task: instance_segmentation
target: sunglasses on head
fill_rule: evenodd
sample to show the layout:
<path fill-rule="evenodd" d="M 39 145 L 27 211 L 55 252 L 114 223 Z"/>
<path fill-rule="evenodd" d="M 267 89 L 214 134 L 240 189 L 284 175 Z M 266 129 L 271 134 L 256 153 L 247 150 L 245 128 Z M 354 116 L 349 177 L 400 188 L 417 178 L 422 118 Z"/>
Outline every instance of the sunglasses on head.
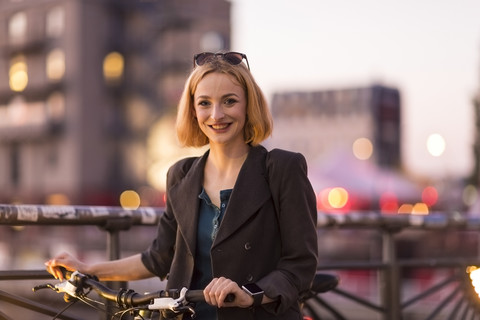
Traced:
<path fill-rule="evenodd" d="M 202 52 L 204 53 L 195 54 L 193 61 L 194 66 L 201 66 L 210 61 L 216 58 L 221 58 L 226 61 L 232 65 L 237 65 L 241 63 L 245 59 L 248 68 L 250 71 L 249 63 L 246 55 L 242 53 L 236 52 L 217 53 L 207 52 Z"/>

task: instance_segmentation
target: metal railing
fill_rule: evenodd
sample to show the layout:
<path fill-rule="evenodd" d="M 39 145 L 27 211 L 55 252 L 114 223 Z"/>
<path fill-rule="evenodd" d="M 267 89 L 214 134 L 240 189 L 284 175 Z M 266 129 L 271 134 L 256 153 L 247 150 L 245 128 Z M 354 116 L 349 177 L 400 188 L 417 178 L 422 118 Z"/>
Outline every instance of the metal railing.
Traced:
<path fill-rule="evenodd" d="M 445 231 L 459 233 L 480 231 L 480 218 L 466 216 L 460 213 L 432 213 L 428 215 L 387 215 L 376 212 L 351 212 L 344 214 L 332 214 L 320 212 L 318 218 L 318 230 L 373 230 L 379 233 L 381 251 L 379 260 L 371 261 L 330 261 L 319 266 L 319 270 L 373 270 L 378 273 L 378 292 L 379 302 L 372 302 L 365 298 L 351 293 L 340 286 L 332 293 L 341 296 L 375 312 L 384 320 L 408 320 L 404 316 L 405 310 L 427 296 L 453 282 L 458 283 L 457 290 L 463 292 L 464 296 L 458 304 L 467 301 L 472 314 L 471 319 L 475 319 L 473 314 L 478 315 L 477 297 L 472 298 L 465 271 L 466 266 L 479 265 L 478 247 L 467 255 L 450 258 L 421 256 L 411 259 L 399 259 L 397 249 L 397 235 L 406 230 L 412 231 L 441 233 Z M 107 259 L 116 259 L 120 257 L 120 231 L 124 231 L 134 226 L 156 225 L 163 210 L 162 208 L 142 208 L 135 210 L 128 210 L 117 207 L 75 206 L 10 205 L 0 205 L 0 225 L 40 225 L 57 226 L 66 225 L 77 226 L 92 225 L 99 226 L 107 232 Z M 406 268 L 445 268 L 454 270 L 452 276 L 426 290 L 406 299 L 402 298 L 402 270 Z M 49 275 L 44 271 L 34 271 L 5 270 L 0 272 L 0 280 L 47 279 Z M 454 290 L 451 295 L 444 298 L 438 304 L 425 319 L 436 319 L 446 304 L 453 300 Z M 328 310 L 335 319 L 347 319 L 335 306 L 319 297 L 317 302 Z M 0 290 L 0 299 L 15 304 L 8 294 Z M 450 316 L 460 312 L 452 310 Z M 314 309 L 311 305 L 306 308 Z"/>

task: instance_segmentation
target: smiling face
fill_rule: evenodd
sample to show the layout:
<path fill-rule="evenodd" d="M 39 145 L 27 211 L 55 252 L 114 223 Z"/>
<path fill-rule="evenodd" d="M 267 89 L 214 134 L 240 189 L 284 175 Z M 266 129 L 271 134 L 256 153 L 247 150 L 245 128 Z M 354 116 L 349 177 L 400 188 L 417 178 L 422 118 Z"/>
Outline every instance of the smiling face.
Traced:
<path fill-rule="evenodd" d="M 208 138 L 210 144 L 233 145 L 238 144 L 245 145 L 244 136 L 244 128 L 246 120 L 246 107 L 247 105 L 245 91 L 238 83 L 234 82 L 232 76 L 221 73 L 210 73 L 199 82 L 194 95 L 194 107 L 199 127 Z"/>

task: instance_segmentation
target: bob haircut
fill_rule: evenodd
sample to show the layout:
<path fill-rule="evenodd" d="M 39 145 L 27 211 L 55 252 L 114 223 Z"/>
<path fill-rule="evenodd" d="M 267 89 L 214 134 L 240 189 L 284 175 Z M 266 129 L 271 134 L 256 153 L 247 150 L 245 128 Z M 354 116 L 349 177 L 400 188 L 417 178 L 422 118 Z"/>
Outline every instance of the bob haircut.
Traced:
<path fill-rule="evenodd" d="M 250 144 L 254 146 L 259 144 L 271 135 L 273 128 L 273 123 L 271 114 L 262 91 L 255 81 L 250 72 L 243 63 L 236 65 L 232 65 L 221 58 L 216 58 L 200 66 L 195 67 L 186 81 L 184 89 L 179 102 L 176 123 L 176 130 L 178 139 L 181 145 L 189 147 L 201 147 L 208 144 L 209 140 L 199 127 L 196 116 L 194 106 L 194 95 L 199 82 L 207 75 L 213 73 L 220 73 L 228 75 L 245 90 L 246 101 L 246 121 L 244 129 L 244 137 L 245 143 Z"/>

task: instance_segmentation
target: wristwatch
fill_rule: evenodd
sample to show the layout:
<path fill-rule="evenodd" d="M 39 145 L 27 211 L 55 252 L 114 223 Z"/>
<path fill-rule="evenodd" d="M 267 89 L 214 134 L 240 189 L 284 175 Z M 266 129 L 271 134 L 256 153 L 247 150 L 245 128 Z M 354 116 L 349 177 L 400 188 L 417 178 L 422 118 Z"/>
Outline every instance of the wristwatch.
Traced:
<path fill-rule="evenodd" d="M 254 283 L 250 283 L 242 286 L 242 289 L 254 299 L 253 305 L 252 306 L 254 307 L 259 306 L 262 304 L 262 300 L 264 295 L 264 291 L 256 284 Z"/>

